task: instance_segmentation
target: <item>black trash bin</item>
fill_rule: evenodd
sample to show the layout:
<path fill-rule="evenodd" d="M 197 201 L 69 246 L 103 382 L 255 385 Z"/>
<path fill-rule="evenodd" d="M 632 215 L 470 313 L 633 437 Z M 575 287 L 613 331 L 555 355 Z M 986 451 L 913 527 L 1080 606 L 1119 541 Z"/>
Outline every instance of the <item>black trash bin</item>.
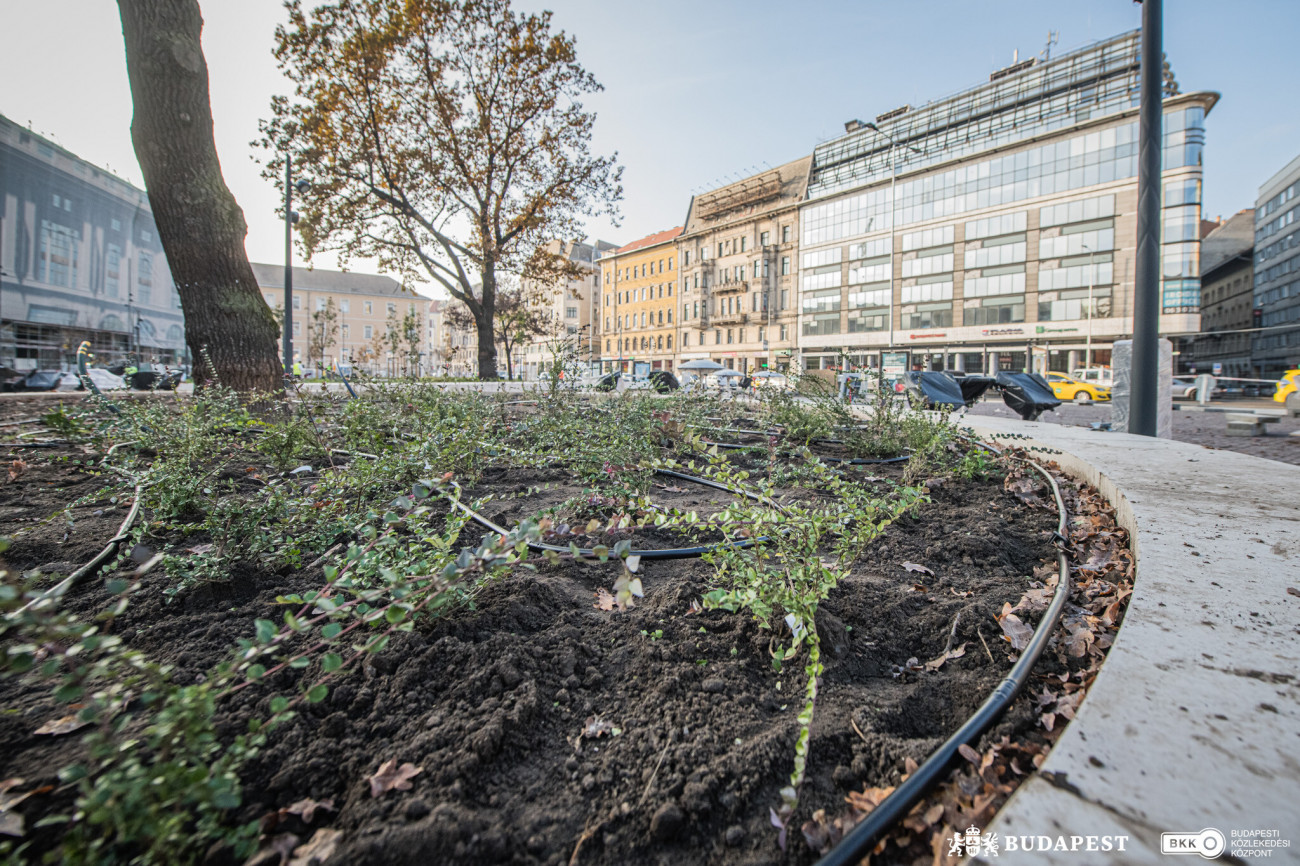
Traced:
<path fill-rule="evenodd" d="M 1038 419 L 1042 412 L 1059 406 L 1061 401 L 1057 399 L 1050 386 L 1042 377 L 1035 374 L 999 372 L 995 381 L 1001 391 L 1006 405 L 1016 412 L 1025 420 L 1033 421 Z"/>

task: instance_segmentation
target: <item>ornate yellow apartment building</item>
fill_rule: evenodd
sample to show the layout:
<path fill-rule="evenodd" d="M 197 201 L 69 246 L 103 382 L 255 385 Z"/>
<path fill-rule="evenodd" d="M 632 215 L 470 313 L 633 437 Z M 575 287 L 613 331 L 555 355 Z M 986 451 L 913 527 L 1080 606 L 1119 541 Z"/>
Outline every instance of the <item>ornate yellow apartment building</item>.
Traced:
<path fill-rule="evenodd" d="M 674 370 L 677 353 L 677 323 L 675 319 L 677 292 L 676 240 L 682 231 L 680 226 L 648 236 L 628 244 L 602 259 L 601 268 L 603 272 L 600 340 L 604 369 L 647 372 L 651 370 Z"/>

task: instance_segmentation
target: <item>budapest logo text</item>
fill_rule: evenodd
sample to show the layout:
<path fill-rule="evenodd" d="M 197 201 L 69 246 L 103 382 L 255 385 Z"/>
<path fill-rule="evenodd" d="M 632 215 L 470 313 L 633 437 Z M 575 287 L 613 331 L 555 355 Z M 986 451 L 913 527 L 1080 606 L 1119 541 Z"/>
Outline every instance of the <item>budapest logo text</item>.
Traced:
<path fill-rule="evenodd" d="M 1007 835 L 1001 838 L 995 833 L 981 834 L 979 828 L 972 825 L 963 833 L 955 833 L 949 843 L 948 854 L 958 856 L 977 856 L 996 857 L 1002 852 L 1028 852 L 1045 851 L 1078 852 L 1124 852 L 1129 839 L 1128 835 L 1073 835 L 1069 836 L 1025 835 Z"/>

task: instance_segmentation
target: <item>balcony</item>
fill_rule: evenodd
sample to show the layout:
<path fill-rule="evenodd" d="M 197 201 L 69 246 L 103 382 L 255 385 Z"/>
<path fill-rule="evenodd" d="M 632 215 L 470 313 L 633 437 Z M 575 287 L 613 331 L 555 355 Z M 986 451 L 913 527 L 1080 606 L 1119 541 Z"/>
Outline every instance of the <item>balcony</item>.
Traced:
<path fill-rule="evenodd" d="M 751 314 L 747 312 L 735 312 L 729 313 L 714 314 L 712 318 L 714 326 L 745 325 L 749 323 Z M 755 321 L 759 321 L 758 315 L 754 313 Z"/>

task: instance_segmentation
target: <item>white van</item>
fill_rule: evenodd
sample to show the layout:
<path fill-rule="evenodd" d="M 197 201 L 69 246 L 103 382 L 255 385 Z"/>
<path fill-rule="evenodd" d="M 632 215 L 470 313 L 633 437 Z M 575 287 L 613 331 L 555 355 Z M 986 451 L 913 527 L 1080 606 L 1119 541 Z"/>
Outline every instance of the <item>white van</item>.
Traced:
<path fill-rule="evenodd" d="M 1080 368 L 1072 370 L 1070 374 L 1075 379 L 1091 384 L 1109 388 L 1113 386 L 1113 372 L 1111 367 L 1107 366 L 1102 367 Z"/>

